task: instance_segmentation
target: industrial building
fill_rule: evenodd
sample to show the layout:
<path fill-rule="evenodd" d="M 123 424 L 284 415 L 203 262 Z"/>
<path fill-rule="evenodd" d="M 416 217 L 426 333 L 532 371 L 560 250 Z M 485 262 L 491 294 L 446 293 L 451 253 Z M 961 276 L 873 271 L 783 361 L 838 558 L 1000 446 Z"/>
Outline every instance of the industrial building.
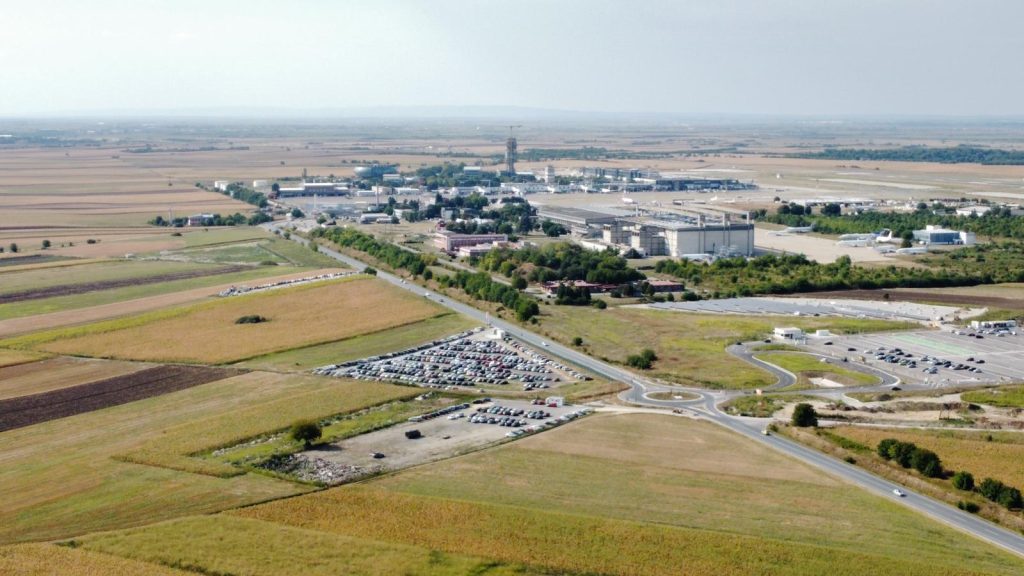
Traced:
<path fill-rule="evenodd" d="M 328 182 L 303 182 L 301 186 L 295 187 L 280 187 L 277 194 L 277 198 L 288 198 L 310 196 L 347 196 L 350 192 L 348 186 L 340 183 Z"/>
<path fill-rule="evenodd" d="M 612 224 L 621 216 L 607 212 L 601 212 L 574 207 L 538 206 L 537 214 L 539 221 L 549 220 L 555 224 L 559 224 L 570 230 L 574 235 L 587 237 L 596 234 L 599 227 L 605 224 Z"/>
<path fill-rule="evenodd" d="M 976 243 L 976 238 L 974 232 L 959 231 L 942 228 L 938 226 L 928 225 L 925 229 L 913 231 L 914 240 L 925 245 L 972 245 Z"/>
<path fill-rule="evenodd" d="M 436 247 L 446 252 L 453 252 L 464 246 L 473 246 L 484 244 L 499 242 L 507 242 L 509 237 L 505 234 L 461 234 L 445 230 L 436 232 L 434 236 L 434 242 Z"/>
<path fill-rule="evenodd" d="M 754 227 L 746 213 L 723 211 L 706 208 L 689 208 L 671 214 L 672 219 L 632 219 L 620 218 L 602 227 L 602 239 L 605 244 L 631 248 L 645 255 L 652 256 L 665 255 L 678 258 L 693 255 L 752 256 L 754 249 Z"/>
<path fill-rule="evenodd" d="M 397 173 L 397 166 L 393 165 L 388 165 L 374 164 L 370 166 L 359 166 L 354 168 L 354 173 L 356 177 L 364 179 L 380 178 L 387 174 Z"/>

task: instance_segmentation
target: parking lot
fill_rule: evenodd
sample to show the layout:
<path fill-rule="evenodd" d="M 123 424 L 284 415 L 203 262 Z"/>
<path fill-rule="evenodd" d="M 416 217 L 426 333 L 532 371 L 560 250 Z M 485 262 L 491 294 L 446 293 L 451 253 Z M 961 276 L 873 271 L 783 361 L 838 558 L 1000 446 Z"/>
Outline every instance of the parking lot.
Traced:
<path fill-rule="evenodd" d="M 542 431 L 568 422 L 590 412 L 589 408 L 578 406 L 556 406 L 538 405 L 526 400 L 498 400 L 480 399 L 471 403 L 452 405 L 435 416 L 412 421 L 347 439 L 322 448 L 302 452 L 308 458 L 325 460 L 335 465 L 349 467 L 355 466 L 369 473 L 395 470 L 414 465 L 446 458 L 503 440 Z M 419 436 L 411 440 L 406 436 L 415 430 Z"/>
<path fill-rule="evenodd" d="M 544 390 L 556 387 L 563 383 L 590 379 L 573 368 L 564 365 L 496 331 L 477 329 L 404 351 L 318 368 L 313 372 L 323 375 L 394 382 L 440 389 L 450 389 L 456 387 L 499 387 L 516 386 L 525 391 Z"/>
<path fill-rule="evenodd" d="M 988 384 L 1020 380 L 1024 375 L 1024 335 L 1003 332 L 960 329 L 956 331 L 944 330 L 931 330 L 832 337 L 827 339 L 809 340 L 807 347 L 814 352 L 859 361 L 897 375 L 905 382 L 933 387 L 961 386 L 975 384 Z"/>

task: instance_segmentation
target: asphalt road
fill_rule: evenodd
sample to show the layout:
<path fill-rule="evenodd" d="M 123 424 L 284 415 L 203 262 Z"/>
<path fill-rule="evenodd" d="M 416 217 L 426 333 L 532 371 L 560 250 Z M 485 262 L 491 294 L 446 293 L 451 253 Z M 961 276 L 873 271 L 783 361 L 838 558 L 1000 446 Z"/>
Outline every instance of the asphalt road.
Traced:
<path fill-rule="evenodd" d="M 851 465 L 777 435 L 763 435 L 760 430 L 762 423 L 728 416 L 717 409 L 717 396 L 705 390 L 659 385 L 628 371 L 601 361 L 499 319 L 492 318 L 484 312 L 407 281 L 388 273 L 378 271 L 377 277 L 394 285 L 420 294 L 461 314 L 503 330 L 508 334 L 550 354 L 560 357 L 605 378 L 630 384 L 631 389 L 620 396 L 624 399 L 642 405 L 666 407 L 692 412 L 712 422 L 813 466 L 882 497 L 898 500 L 901 504 L 968 534 L 1020 556 L 1024 558 L 1024 537 L 978 517 L 902 487 L 905 497 L 898 497 L 892 492 L 898 485 Z M 646 393 L 661 390 L 680 390 L 699 395 L 700 401 L 659 401 L 644 397 Z M 320 251 L 359 271 L 367 265 L 363 262 L 322 246 Z M 293 235 L 293 239 L 303 243 L 307 241 Z"/>

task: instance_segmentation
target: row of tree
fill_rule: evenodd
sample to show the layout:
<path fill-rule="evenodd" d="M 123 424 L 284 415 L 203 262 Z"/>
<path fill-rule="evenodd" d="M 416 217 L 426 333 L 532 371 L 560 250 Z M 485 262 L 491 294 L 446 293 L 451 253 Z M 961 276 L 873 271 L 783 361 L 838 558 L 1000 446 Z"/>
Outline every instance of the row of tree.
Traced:
<path fill-rule="evenodd" d="M 998 149 L 964 145 L 953 147 L 931 147 L 918 145 L 886 149 L 874 149 L 828 148 L 816 153 L 793 154 L 792 157 L 853 161 L 893 161 L 916 162 L 958 163 L 975 163 L 987 165 L 1024 165 L 1024 151 Z"/>
<path fill-rule="evenodd" d="M 246 216 L 240 213 L 224 216 L 216 214 L 201 219 L 200 226 L 235 226 L 248 225 L 253 226 L 267 222 L 272 221 L 272 217 L 262 212 L 258 212 L 250 216 Z M 166 219 L 159 215 L 147 222 L 151 225 L 156 226 L 184 227 L 188 224 L 188 218 L 182 217 L 178 217 L 171 219 Z"/>
<path fill-rule="evenodd" d="M 943 476 L 944 472 L 939 457 L 932 451 L 915 446 L 913 443 L 903 442 L 893 438 L 885 438 L 878 443 L 876 451 L 883 459 L 895 462 L 906 468 L 914 468 L 926 477 L 935 478 Z M 1024 504 L 1020 490 L 993 478 L 985 478 L 977 485 L 972 474 L 966 471 L 959 471 L 952 475 L 951 482 L 956 489 L 969 492 L 974 491 L 991 501 L 998 503 L 1008 509 L 1020 509 Z"/>
<path fill-rule="evenodd" d="M 507 277 L 524 276 L 530 281 L 538 282 L 583 280 L 588 282 L 602 284 L 624 284 L 645 278 L 644 274 L 629 266 L 627 261 L 611 249 L 600 252 L 587 250 L 576 244 L 565 242 L 557 242 L 538 247 L 526 247 L 518 249 L 496 248 L 477 260 L 477 266 L 484 270 L 497 272 Z"/>
<path fill-rule="evenodd" d="M 825 234 L 844 234 L 877 232 L 883 229 L 890 229 L 898 237 L 912 236 L 912 231 L 923 229 L 928 225 L 937 225 L 956 230 L 964 230 L 991 237 L 1024 239 L 1024 217 L 1015 216 L 1009 208 L 994 208 L 979 216 L 973 215 L 963 216 L 947 212 L 946 207 L 921 203 L 914 212 L 881 212 L 873 211 L 856 214 L 840 215 L 841 209 L 838 204 L 825 204 L 816 216 L 810 209 L 794 204 L 785 204 L 779 207 L 776 214 L 762 214 L 760 220 L 786 226 L 800 227 L 814 225 L 815 231 Z"/>
<path fill-rule="evenodd" d="M 496 282 L 485 272 L 472 273 L 461 271 L 452 276 L 446 275 L 433 276 L 428 267 L 437 261 L 434 256 L 415 253 L 388 242 L 381 241 L 373 236 L 352 228 L 333 227 L 316 229 L 312 233 L 313 238 L 324 238 L 338 245 L 363 252 L 386 264 L 393 269 L 406 270 L 414 275 L 436 280 L 442 286 L 459 288 L 472 298 L 501 304 L 506 308 L 514 311 L 521 322 L 529 320 L 541 312 L 535 299 L 519 291 L 516 287 Z"/>

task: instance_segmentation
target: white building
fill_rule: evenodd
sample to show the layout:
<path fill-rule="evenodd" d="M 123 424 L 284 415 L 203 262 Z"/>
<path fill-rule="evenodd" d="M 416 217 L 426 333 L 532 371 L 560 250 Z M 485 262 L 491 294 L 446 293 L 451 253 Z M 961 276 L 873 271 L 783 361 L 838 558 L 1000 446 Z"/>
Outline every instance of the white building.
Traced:
<path fill-rule="evenodd" d="M 221 192 L 226 192 L 229 185 L 231 181 L 219 180 L 214 182 L 214 189 Z"/>
<path fill-rule="evenodd" d="M 775 327 L 773 331 L 773 335 L 775 339 L 786 341 L 793 341 L 797 342 L 806 340 L 806 336 L 801 328 L 794 327 Z"/>

